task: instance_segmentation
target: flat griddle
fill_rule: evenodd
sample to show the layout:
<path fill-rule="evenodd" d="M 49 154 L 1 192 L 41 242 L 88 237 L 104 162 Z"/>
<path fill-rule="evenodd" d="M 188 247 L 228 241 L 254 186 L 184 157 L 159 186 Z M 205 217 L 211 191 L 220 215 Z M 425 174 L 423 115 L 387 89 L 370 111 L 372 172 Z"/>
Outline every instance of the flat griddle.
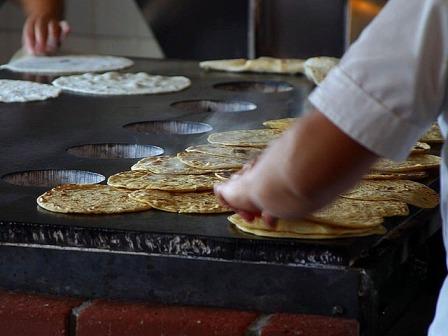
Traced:
<path fill-rule="evenodd" d="M 371 325 L 380 312 L 372 310 L 372 300 L 378 301 L 378 288 L 390 281 L 390 275 L 440 227 L 436 210 L 412 210 L 409 217 L 389 219 L 385 223 L 389 231 L 385 236 L 323 240 L 278 239 L 258 237 L 237 231 L 226 219 L 227 215 L 189 215 L 168 213 L 155 210 L 141 213 L 107 216 L 68 215 L 51 213 L 36 206 L 36 198 L 50 187 L 13 185 L 0 178 L 0 287 L 92 297 L 106 297 L 153 300 L 170 303 L 195 304 L 272 311 L 289 311 L 357 318 Z M 67 148 L 88 144 L 120 143 L 159 146 L 168 154 L 174 154 L 193 144 L 205 143 L 210 132 L 261 128 L 264 120 L 299 116 L 310 107 L 305 99 L 313 87 L 304 77 L 266 74 L 207 72 L 199 69 L 197 62 L 135 59 L 135 65 L 125 71 L 167 75 L 183 75 L 192 79 L 192 86 L 183 92 L 155 95 L 102 97 L 64 93 L 58 98 L 42 102 L 0 104 L 0 176 L 21 172 L 51 169 L 68 169 L 93 172 L 108 176 L 129 169 L 138 159 L 119 158 L 113 159 L 83 158 L 68 154 Z M 207 123 L 213 131 L 199 134 L 141 133 L 123 126 L 137 122 L 166 120 Z M 30 77 L 0 70 L 0 78 L 18 79 Z M 289 84 L 293 89 L 280 92 L 262 92 L 285 87 Z M 228 112 L 235 109 L 251 107 L 254 103 L 257 108 L 248 111 Z M 434 178 L 425 182 L 437 189 L 438 180 Z M 220 101 L 218 105 L 206 104 L 203 100 Z M 44 82 L 52 79 L 47 77 L 31 77 Z M 230 90 L 220 88 L 224 83 Z"/>

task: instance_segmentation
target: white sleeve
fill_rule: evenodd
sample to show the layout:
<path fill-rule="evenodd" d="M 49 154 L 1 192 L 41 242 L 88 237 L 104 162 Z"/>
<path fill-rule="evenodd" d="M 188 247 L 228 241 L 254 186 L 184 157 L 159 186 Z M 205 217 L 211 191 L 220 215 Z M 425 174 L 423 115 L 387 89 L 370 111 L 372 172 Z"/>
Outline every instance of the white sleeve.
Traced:
<path fill-rule="evenodd" d="M 312 104 L 325 115 L 345 133 L 364 146 L 379 155 L 397 160 L 406 158 L 410 149 L 429 125 L 435 120 L 440 112 L 445 93 L 446 67 L 448 52 L 448 0 L 391 0 L 347 52 L 338 67 L 332 70 L 322 84 L 313 91 L 309 98 Z"/>

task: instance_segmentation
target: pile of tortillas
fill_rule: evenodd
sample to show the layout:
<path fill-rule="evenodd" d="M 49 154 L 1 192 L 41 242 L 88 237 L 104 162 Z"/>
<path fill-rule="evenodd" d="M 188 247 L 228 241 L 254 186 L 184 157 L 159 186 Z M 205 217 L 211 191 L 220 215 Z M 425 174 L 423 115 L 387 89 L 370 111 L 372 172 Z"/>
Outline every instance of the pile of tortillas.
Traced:
<path fill-rule="evenodd" d="M 287 74 L 304 74 L 309 80 L 318 85 L 324 80 L 327 75 L 339 62 L 338 58 L 323 56 L 305 59 L 282 59 L 270 57 L 261 57 L 254 59 L 234 59 L 220 60 L 204 61 L 199 63 L 200 67 L 206 70 L 212 70 L 234 72 L 247 72 L 264 73 Z"/>
<path fill-rule="evenodd" d="M 143 158 L 134 164 L 129 171 L 120 172 L 109 177 L 106 185 L 60 185 L 42 195 L 36 200 L 41 207 L 54 212 L 88 214 L 107 214 L 146 211 L 153 209 L 170 212 L 205 214 L 231 212 L 219 203 L 213 192 L 213 186 L 229 178 L 247 163 L 255 159 L 271 141 L 278 138 L 297 118 L 269 120 L 262 124 L 269 128 L 249 130 L 236 130 L 209 134 L 208 143 L 192 146 L 173 156 L 167 155 Z M 262 236 L 313 239 L 324 239 L 362 236 L 385 233 L 383 223 L 385 217 L 396 216 L 405 216 L 409 214 L 408 204 L 423 208 L 432 208 L 438 205 L 439 198 L 437 193 L 423 184 L 410 180 L 421 178 L 420 173 L 426 174 L 426 170 L 436 167 L 439 163 L 438 157 L 426 153 L 430 147 L 425 143 L 417 143 L 409 160 L 403 163 L 393 163 L 381 160 L 375 167 L 379 171 L 374 171 L 355 188 L 340 196 L 331 204 L 300 221 L 279 220 L 275 229 L 269 228 L 259 219 L 249 223 L 236 214 L 229 217 L 229 221 L 242 231 Z"/>
<path fill-rule="evenodd" d="M 0 67 L 16 72 L 53 76 L 70 75 L 60 77 L 53 81 L 51 85 L 41 84 L 28 81 L 10 80 L 0 80 L 0 102 L 22 102 L 43 100 L 57 97 L 62 90 L 77 93 L 95 95 L 130 95 L 155 94 L 182 91 L 192 84 L 188 78 L 181 76 L 170 76 L 150 75 L 146 73 L 119 73 L 115 71 L 127 68 L 133 65 L 133 61 L 124 57 L 89 55 L 69 55 L 65 56 L 37 56 L 21 58 Z"/>

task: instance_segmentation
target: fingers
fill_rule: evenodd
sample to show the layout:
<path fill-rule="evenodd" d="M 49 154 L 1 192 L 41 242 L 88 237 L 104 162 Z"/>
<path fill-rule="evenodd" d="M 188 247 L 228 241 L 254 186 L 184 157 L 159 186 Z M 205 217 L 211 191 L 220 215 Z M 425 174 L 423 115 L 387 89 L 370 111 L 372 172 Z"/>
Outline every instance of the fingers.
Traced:
<path fill-rule="evenodd" d="M 42 55 L 51 54 L 55 52 L 70 31 L 70 28 L 67 22 L 50 19 L 46 17 L 29 17 L 24 25 L 23 34 L 23 44 L 27 52 L 28 53 L 34 55 Z"/>

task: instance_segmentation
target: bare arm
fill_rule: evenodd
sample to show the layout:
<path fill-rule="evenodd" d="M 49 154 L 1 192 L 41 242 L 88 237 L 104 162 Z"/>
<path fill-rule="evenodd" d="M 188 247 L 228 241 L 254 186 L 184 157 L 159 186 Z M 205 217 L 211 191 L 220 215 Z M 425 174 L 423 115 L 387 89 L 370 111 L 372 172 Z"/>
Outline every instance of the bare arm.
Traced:
<path fill-rule="evenodd" d="M 64 21 L 62 21 L 64 5 L 63 0 L 20 0 L 27 17 L 23 30 L 22 38 L 24 47 L 29 54 L 41 55 L 54 53 L 58 48 L 69 31 L 69 25 Z"/>
<path fill-rule="evenodd" d="M 368 169 L 372 163 L 376 160 L 377 156 L 353 140 L 341 131 L 320 112 L 316 111 L 298 121 L 288 132 L 268 148 L 253 168 L 236 178 L 216 188 L 217 193 L 226 203 L 249 219 L 253 213 L 262 213 L 265 218 L 275 217 L 284 218 L 300 218 L 312 211 L 325 205 L 343 191 L 354 185 Z"/>

